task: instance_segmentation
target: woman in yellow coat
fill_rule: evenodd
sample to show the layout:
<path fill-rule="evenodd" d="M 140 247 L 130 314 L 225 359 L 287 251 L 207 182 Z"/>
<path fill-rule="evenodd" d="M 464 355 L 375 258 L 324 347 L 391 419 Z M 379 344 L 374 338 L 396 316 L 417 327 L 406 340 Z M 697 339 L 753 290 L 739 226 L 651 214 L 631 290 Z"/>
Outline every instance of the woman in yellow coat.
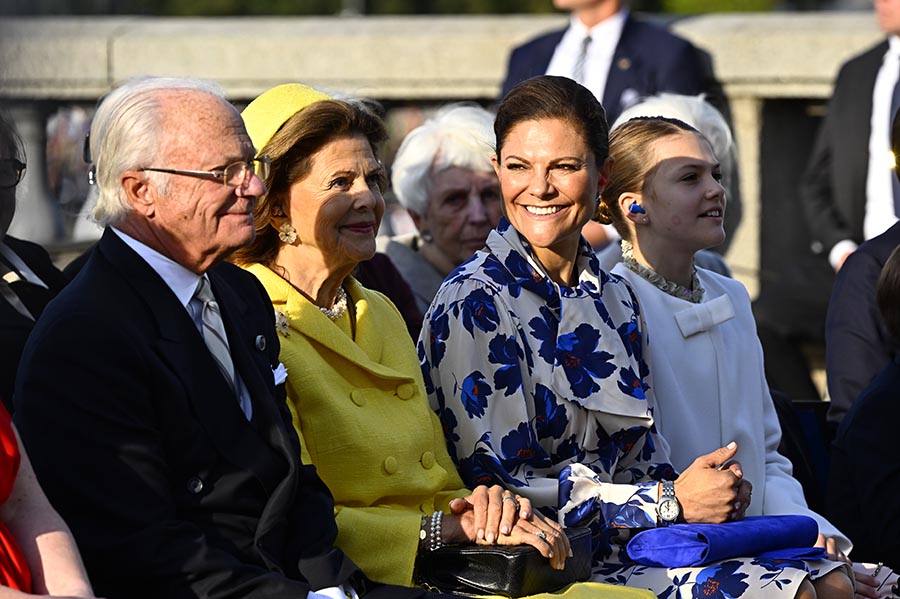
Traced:
<path fill-rule="evenodd" d="M 255 209 L 257 240 L 231 257 L 256 275 L 267 290 L 275 308 L 276 325 L 282 336 L 281 358 L 287 369 L 287 392 L 305 463 L 313 464 L 334 495 L 339 533 L 337 543 L 372 579 L 387 583 L 413 585 L 416 555 L 446 543 L 532 544 L 556 567 L 562 567 L 570 549 L 559 525 L 532 511 L 529 502 L 497 487 L 466 490 L 448 454 L 439 421 L 429 407 L 417 355 L 399 312 L 383 295 L 363 287 L 349 274 L 358 263 L 373 256 L 375 237 L 385 206 L 381 193 L 386 177 L 373 149 L 387 136 L 380 120 L 359 104 L 335 100 L 304 86 L 293 84 L 276 87 L 258 97 L 242 113 L 254 146 L 273 160 L 265 194 Z M 573 597 L 582 591 L 596 593 L 598 585 L 574 585 L 564 596 Z"/>

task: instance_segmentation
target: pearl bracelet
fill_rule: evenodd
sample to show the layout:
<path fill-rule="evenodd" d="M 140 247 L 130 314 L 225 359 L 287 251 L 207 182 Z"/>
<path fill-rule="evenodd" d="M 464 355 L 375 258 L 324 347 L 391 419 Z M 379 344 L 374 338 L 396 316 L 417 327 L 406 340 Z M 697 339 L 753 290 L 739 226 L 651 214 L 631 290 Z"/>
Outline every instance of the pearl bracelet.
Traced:
<path fill-rule="evenodd" d="M 440 511 L 436 511 L 430 516 L 423 516 L 419 536 L 420 541 L 419 546 L 419 551 L 433 551 L 443 546 L 442 537 L 442 519 L 443 513 Z"/>

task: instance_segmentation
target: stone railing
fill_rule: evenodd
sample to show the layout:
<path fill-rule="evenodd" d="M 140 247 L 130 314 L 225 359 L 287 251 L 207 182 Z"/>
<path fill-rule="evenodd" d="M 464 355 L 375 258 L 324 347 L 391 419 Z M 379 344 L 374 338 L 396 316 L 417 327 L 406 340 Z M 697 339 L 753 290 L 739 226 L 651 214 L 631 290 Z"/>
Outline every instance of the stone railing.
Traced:
<path fill-rule="evenodd" d="M 11 110 L 29 145 L 39 147 L 44 117 L 50 107 L 62 102 L 93 102 L 123 79 L 142 74 L 206 77 L 220 81 L 233 101 L 244 102 L 272 85 L 289 81 L 386 100 L 431 102 L 460 99 L 488 100 L 497 96 L 510 48 L 541 31 L 566 25 L 565 16 L 258 18 L 183 19 L 129 18 L 14 18 L 0 21 L 0 100 Z M 773 13 L 769 14 L 709 15 L 680 19 L 671 24 L 672 29 L 709 52 L 730 102 L 740 154 L 744 219 L 727 256 L 739 276 L 754 294 L 759 261 L 759 147 L 763 101 L 775 98 L 828 98 L 839 63 L 880 39 L 874 18 L 870 13 Z M 41 200 L 21 204 L 15 225 L 41 241 Z M 34 157 L 42 154 L 31 149 L 27 184 L 30 197 L 42 196 L 44 168 Z"/>

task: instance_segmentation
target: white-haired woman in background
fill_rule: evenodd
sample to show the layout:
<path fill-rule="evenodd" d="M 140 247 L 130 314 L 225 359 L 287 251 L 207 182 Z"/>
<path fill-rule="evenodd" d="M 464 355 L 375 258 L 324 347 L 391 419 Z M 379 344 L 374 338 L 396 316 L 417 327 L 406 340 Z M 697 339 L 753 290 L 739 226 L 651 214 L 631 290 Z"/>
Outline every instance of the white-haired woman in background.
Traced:
<path fill-rule="evenodd" d="M 442 107 L 436 114 L 406 136 L 397 152 L 392 167 L 392 182 L 394 191 L 400 203 L 409 212 L 418 232 L 379 241 L 378 250 L 387 254 L 410 286 L 423 313 L 427 310 L 435 294 L 446 276 L 483 246 L 489 232 L 498 224 L 501 214 L 500 188 L 491 163 L 493 151 L 493 114 L 475 104 L 457 103 Z"/>
<path fill-rule="evenodd" d="M 611 126 L 611 132 L 632 118 L 661 116 L 678 119 L 700 131 L 709 142 L 720 164 L 721 182 L 728 199 L 728 208 L 724 225 L 726 240 L 714 249 L 700 250 L 695 256 L 696 265 L 730 277 L 731 271 L 722 257 L 741 219 L 741 209 L 736 147 L 730 127 L 723 115 L 700 95 L 694 96 L 669 93 L 661 93 L 647 98 L 624 111 Z M 617 239 L 597 252 L 603 269 L 609 270 L 622 260 L 621 247 Z M 617 233 L 608 230 L 607 233 L 618 237 Z"/>

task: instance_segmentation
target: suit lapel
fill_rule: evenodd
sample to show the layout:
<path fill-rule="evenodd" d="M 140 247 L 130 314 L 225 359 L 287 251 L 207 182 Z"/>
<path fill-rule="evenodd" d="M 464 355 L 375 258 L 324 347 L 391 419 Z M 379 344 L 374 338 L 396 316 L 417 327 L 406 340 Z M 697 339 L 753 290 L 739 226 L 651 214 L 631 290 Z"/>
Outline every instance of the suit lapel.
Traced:
<path fill-rule="evenodd" d="M 547 70 L 556 48 L 564 36 L 566 28 L 547 35 L 543 38 L 539 40 L 535 47 L 535 52 L 532 59 L 528 63 L 530 71 L 525 79 L 546 74 Z"/>
<path fill-rule="evenodd" d="M 153 269 L 111 231 L 107 230 L 100 241 L 99 249 L 120 273 L 155 319 L 159 335 L 157 345 L 160 357 L 183 384 L 187 400 L 192 404 L 199 422 L 220 453 L 233 463 L 255 474 L 271 493 L 274 478 L 267 471 L 266 465 L 274 466 L 276 461 L 259 457 L 274 449 L 249 425 L 237 401 L 214 361 L 188 313 L 171 290 Z M 243 355 L 237 363 L 242 375 L 245 370 L 252 371 L 253 388 L 248 385 L 252 396 L 260 388 L 258 368 L 246 368 L 247 358 Z M 224 285 L 220 285 L 226 298 L 216 295 L 224 313 L 231 313 L 235 293 L 224 293 Z M 219 289 L 214 286 L 214 292 L 218 294 Z"/>
<path fill-rule="evenodd" d="M 611 62 L 602 101 L 610 125 L 621 112 L 623 107 L 621 105 L 622 95 L 629 86 L 633 88 L 635 73 L 639 72 L 636 62 L 638 60 L 635 46 L 641 43 L 636 39 L 634 19 L 629 12 L 625 22 Z"/>
<path fill-rule="evenodd" d="M 250 395 L 253 406 L 253 417 L 251 421 L 260 436 L 268 443 L 280 449 L 286 448 L 289 444 L 285 436 L 282 418 L 273 400 L 276 396 L 273 371 L 269 358 L 270 344 L 278 342 L 272 334 L 271 339 L 267 334 L 271 329 L 254 328 L 253 324 L 264 321 L 267 325 L 274 321 L 268 312 L 264 318 L 251 314 L 248 304 L 218 273 L 210 270 L 209 275 L 215 295 L 219 298 L 232 357 Z"/>

